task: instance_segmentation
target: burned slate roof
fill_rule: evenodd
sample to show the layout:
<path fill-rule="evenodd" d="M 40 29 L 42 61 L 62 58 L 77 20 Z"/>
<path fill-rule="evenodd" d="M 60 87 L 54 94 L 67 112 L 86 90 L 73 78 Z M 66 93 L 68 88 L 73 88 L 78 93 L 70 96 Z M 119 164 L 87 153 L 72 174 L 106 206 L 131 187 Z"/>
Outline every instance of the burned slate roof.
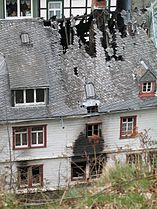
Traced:
<path fill-rule="evenodd" d="M 116 61 L 113 57 L 110 61 L 106 61 L 106 55 L 101 43 L 102 33 L 95 25 L 96 53 L 96 57 L 92 57 L 87 54 L 83 45 L 80 47 L 77 35 L 74 39 L 74 44 L 69 47 L 66 53 L 62 53 L 62 48 L 60 44 L 60 36 L 57 30 L 50 27 L 44 27 L 43 20 L 31 19 L 25 19 L 21 20 L 0 20 L 0 99 L 1 121 L 24 120 L 40 120 L 55 117 L 76 115 L 87 114 L 87 109 L 81 104 L 86 101 L 85 84 L 90 82 L 95 86 L 96 99 L 100 101 L 99 112 L 107 112 L 146 108 L 151 107 L 155 107 L 157 103 L 157 97 L 143 99 L 138 96 L 139 92 L 139 78 L 145 74 L 146 70 L 141 64 L 140 60 L 145 60 L 146 64 L 151 67 L 151 71 L 157 76 L 156 50 L 146 33 L 142 28 L 138 27 L 138 33 L 134 36 L 127 35 L 127 37 L 122 38 L 119 32 L 116 33 L 117 53 L 122 56 L 124 60 Z M 49 87 L 49 104 L 43 106 L 11 107 L 11 90 L 27 88 L 37 88 L 40 87 Z M 22 44 L 20 37 L 21 33 L 29 33 L 30 44 Z M 74 69 L 78 71 L 76 75 Z"/>

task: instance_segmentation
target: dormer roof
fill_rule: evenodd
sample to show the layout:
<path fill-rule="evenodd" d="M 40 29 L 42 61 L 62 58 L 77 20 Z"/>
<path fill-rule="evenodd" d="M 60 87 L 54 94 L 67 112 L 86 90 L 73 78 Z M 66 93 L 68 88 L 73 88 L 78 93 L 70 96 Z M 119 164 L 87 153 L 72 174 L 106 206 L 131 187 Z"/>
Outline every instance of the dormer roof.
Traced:
<path fill-rule="evenodd" d="M 147 82 L 145 81 L 149 82 L 154 81 L 156 80 L 156 76 L 155 75 L 152 71 L 148 69 L 143 75 L 140 79 L 139 81 L 142 82 Z"/>

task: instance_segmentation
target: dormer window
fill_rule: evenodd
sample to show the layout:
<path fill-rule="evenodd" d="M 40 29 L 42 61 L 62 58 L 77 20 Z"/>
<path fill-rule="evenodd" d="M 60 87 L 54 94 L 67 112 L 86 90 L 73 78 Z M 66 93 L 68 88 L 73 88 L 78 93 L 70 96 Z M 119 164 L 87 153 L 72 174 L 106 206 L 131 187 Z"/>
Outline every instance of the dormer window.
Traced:
<path fill-rule="evenodd" d="M 139 96 L 142 97 L 147 97 L 152 96 L 150 97 L 155 96 L 156 85 L 156 81 L 144 81 L 146 82 L 141 82 L 140 87 L 140 91 Z"/>
<path fill-rule="evenodd" d="M 30 42 L 29 36 L 28 33 L 22 33 L 21 36 L 21 43 L 24 44 L 29 44 Z"/>
<path fill-rule="evenodd" d="M 152 84 L 153 86 L 152 82 L 144 82 L 142 85 L 142 92 L 144 93 L 153 91 L 152 90 Z"/>
<path fill-rule="evenodd" d="M 5 0 L 5 17 L 7 18 L 24 17 L 32 17 L 32 0 Z"/>
<path fill-rule="evenodd" d="M 139 81 L 140 83 L 140 89 L 139 96 L 142 97 L 150 97 L 155 96 L 156 88 L 156 76 L 148 69 L 145 73 L 141 78 Z"/>
<path fill-rule="evenodd" d="M 87 83 L 85 86 L 86 97 L 86 101 L 84 103 L 83 101 L 83 106 L 87 108 L 87 113 L 89 113 L 89 114 L 98 112 L 98 107 L 100 103 L 101 102 L 97 99 L 96 98 L 95 89 L 93 83 L 89 82 L 91 83 Z"/>
<path fill-rule="evenodd" d="M 44 88 L 40 88 L 38 89 L 30 89 L 18 90 L 14 90 L 13 93 L 13 100 L 14 98 L 13 104 L 14 106 L 31 105 L 43 105 L 47 103 L 48 99 L 48 89 Z"/>
<path fill-rule="evenodd" d="M 86 93 L 87 100 L 89 98 L 95 98 L 95 92 L 94 85 L 92 83 L 88 83 L 88 85 L 87 83 L 85 87 Z"/>

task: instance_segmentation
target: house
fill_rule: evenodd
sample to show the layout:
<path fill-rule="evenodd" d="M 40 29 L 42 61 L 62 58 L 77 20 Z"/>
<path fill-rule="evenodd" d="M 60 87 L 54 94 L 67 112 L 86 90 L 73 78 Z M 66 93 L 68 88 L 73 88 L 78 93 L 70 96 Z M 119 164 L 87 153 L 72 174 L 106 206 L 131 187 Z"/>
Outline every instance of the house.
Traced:
<path fill-rule="evenodd" d="M 14 188 L 18 192 L 33 192 L 40 189 L 44 191 L 59 189 L 74 183 L 94 178 L 100 175 L 104 166 L 115 161 L 134 163 L 138 156 L 142 156 L 143 152 L 146 148 L 150 155 L 148 162 L 154 164 L 157 157 L 157 127 L 157 113 L 156 80 L 157 74 L 156 49 L 143 27 L 128 22 L 126 26 L 120 13 L 116 21 L 111 17 L 106 28 L 101 27 L 103 25 L 99 16 L 93 21 L 91 16 L 85 23 L 80 21 L 81 26 L 75 25 L 77 33 L 73 34 L 73 43 L 67 44 L 66 51 L 62 45 L 66 35 L 61 33 L 62 25 L 59 30 L 54 25 L 46 27 L 42 19 L 4 19 L 0 21 L 0 110 L 1 114 L 0 121 L 0 173 L 9 188 Z M 82 42 L 84 33 L 79 31 L 87 22 L 91 33 L 89 44 Z M 68 32 L 71 38 L 72 31 Z"/>
<path fill-rule="evenodd" d="M 106 5 L 106 6 L 109 10 L 114 11 L 116 8 L 116 1 L 114 0 L 108 0 L 106 4 L 106 0 L 99 1 L 97 0 L 22 0 L 24 1 L 16 0 L 0 0 L 0 6 L 1 4 L 0 11 L 0 19 L 21 18 L 44 17 L 43 18 L 47 20 L 54 16 L 58 18 L 69 17 L 72 15 L 76 16 L 79 15 L 90 14 L 91 12 L 91 6 L 94 5 L 100 5 L 100 2 L 103 2 L 102 6 Z M 103 8 L 105 7 L 100 7 Z"/>

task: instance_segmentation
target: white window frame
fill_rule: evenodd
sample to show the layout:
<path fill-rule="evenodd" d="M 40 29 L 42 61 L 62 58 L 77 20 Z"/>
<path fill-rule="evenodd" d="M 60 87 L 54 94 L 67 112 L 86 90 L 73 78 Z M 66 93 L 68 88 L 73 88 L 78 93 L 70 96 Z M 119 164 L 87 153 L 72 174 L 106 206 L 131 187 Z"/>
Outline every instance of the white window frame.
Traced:
<path fill-rule="evenodd" d="M 121 134 L 120 138 L 125 138 L 129 137 L 130 138 L 134 132 L 136 127 L 135 128 L 136 124 L 136 116 L 128 116 L 126 117 L 122 117 L 121 120 Z M 122 129 L 124 129 L 123 125 L 125 125 L 125 130 Z M 129 119 L 132 119 L 132 121 L 129 121 Z M 125 119 L 127 121 L 122 121 Z M 128 127 L 131 126 L 131 129 Z"/>
<path fill-rule="evenodd" d="M 44 128 L 42 125 L 42 130 L 33 130 L 35 131 L 31 130 L 31 140 L 30 138 L 31 147 L 42 146 L 44 146 L 44 139 L 45 141 L 44 136 Z M 39 133 L 43 133 L 43 143 L 42 144 L 38 142 L 38 140 L 39 136 L 38 138 Z M 36 133 L 36 144 L 32 144 L 32 133 Z M 35 128 L 34 126 L 33 128 Z M 37 126 L 37 128 L 38 128 L 38 127 Z"/>
<path fill-rule="evenodd" d="M 60 11 L 61 14 L 59 18 L 63 17 L 62 16 L 62 2 L 60 1 L 49 1 L 48 4 L 48 19 L 50 19 L 50 11 L 54 11 L 54 17 L 56 15 L 56 11 Z M 49 8 L 51 3 L 59 3 L 60 5 L 60 9 L 56 8 L 58 9 L 53 8 L 55 9 L 51 9 Z"/>
<path fill-rule="evenodd" d="M 46 103 L 46 88 L 40 88 L 36 89 L 32 89 L 30 90 L 34 90 L 34 102 L 29 102 L 31 103 L 26 102 L 26 90 L 29 90 L 27 89 L 19 89 L 23 91 L 23 95 L 24 101 L 23 103 L 16 103 L 16 90 L 13 91 L 15 91 L 14 96 L 14 103 L 16 107 L 19 106 L 30 105 L 28 106 L 33 105 L 45 105 Z M 36 102 L 36 90 L 38 90 L 39 89 L 43 89 L 44 91 L 44 101 L 42 102 Z"/>
<path fill-rule="evenodd" d="M 6 16 L 7 12 L 6 7 L 6 2 L 7 0 L 4 1 L 5 9 L 5 19 L 19 19 L 20 17 L 20 19 L 24 18 L 22 19 L 31 18 L 33 17 L 33 0 L 31 0 L 31 15 L 29 16 L 20 16 L 20 0 L 17 0 L 17 16 L 11 17 Z"/>
<path fill-rule="evenodd" d="M 142 85 L 142 92 L 144 93 L 148 93 L 152 92 L 152 82 L 143 82 Z M 148 90 L 149 83 L 151 85 L 150 88 L 150 90 Z M 146 90 L 144 90 L 144 85 L 145 87 L 146 86 Z M 145 84 L 146 84 L 146 85 L 145 85 Z"/>
<path fill-rule="evenodd" d="M 47 129 L 46 125 L 36 125 L 32 126 L 28 126 L 20 127 L 22 126 L 17 127 L 13 127 L 13 149 L 17 150 L 19 149 L 30 148 L 28 149 L 35 148 L 45 148 L 47 143 L 47 139 L 46 130 Z M 22 134 L 27 134 L 27 145 L 22 145 Z M 32 133 L 37 133 L 36 137 L 37 141 L 36 139 L 36 144 L 32 144 Z M 38 143 L 38 134 L 41 133 L 43 134 L 42 138 L 43 142 L 42 144 L 40 143 Z M 17 146 L 16 143 L 16 137 L 19 133 L 20 137 L 20 145 Z M 34 128 L 43 128 L 40 130 L 34 130 L 36 131 L 31 130 Z M 21 131 L 17 129 L 26 129 L 26 131 L 21 130 Z"/>
<path fill-rule="evenodd" d="M 26 131 L 18 131 L 16 132 L 15 130 L 15 134 L 14 138 L 15 136 L 15 142 L 14 140 L 15 146 L 14 144 L 15 148 L 15 149 L 20 148 L 27 148 L 28 146 L 28 130 L 26 127 Z M 22 136 L 23 134 L 27 134 L 27 145 L 22 145 Z M 16 145 L 16 135 L 20 134 L 18 135 L 20 135 L 20 145 Z"/>
<path fill-rule="evenodd" d="M 85 125 L 87 126 L 87 137 L 91 137 L 96 134 L 94 133 L 96 129 L 95 128 L 96 124 L 98 127 L 98 132 L 97 136 L 100 137 L 100 132 L 102 129 L 102 124 L 100 123 L 92 123 L 94 124 L 89 124 Z M 92 135 L 89 135 L 88 126 L 92 126 Z"/>

